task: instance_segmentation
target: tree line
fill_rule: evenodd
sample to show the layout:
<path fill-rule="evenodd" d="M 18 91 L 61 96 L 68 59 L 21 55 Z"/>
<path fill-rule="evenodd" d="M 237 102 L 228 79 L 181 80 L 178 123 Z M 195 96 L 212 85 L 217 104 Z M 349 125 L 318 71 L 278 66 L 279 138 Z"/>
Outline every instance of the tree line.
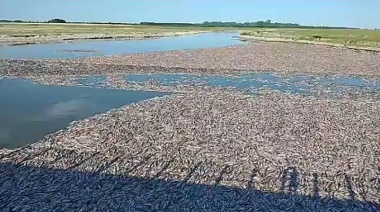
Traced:
<path fill-rule="evenodd" d="M 310 26 L 302 25 L 295 23 L 290 23 L 272 22 L 270 19 L 266 21 L 246 22 L 242 23 L 236 22 L 226 22 L 214 21 L 210 22 L 206 21 L 202 23 L 170 23 L 148 22 L 141 22 L 140 25 L 166 26 L 183 26 L 216 27 L 231 27 L 242 28 L 246 27 L 253 28 L 251 27 L 262 28 L 319 28 L 340 29 L 354 29 L 356 28 L 340 27 L 316 26 Z"/>
<path fill-rule="evenodd" d="M 14 20 L 0 20 L 0 22 L 9 23 L 68 23 L 63 19 L 55 18 L 44 22 L 38 21 L 30 21 Z"/>
<path fill-rule="evenodd" d="M 270 20 L 265 21 L 247 22 L 242 23 L 236 22 L 231 22 L 211 21 L 213 22 L 206 21 L 202 23 L 171 23 L 149 22 L 141 22 L 138 24 L 125 23 L 105 22 L 67 22 L 65 19 L 56 18 L 43 22 L 33 21 L 11 20 L 0 20 L 0 22 L 17 23 L 76 23 L 81 24 L 79 23 L 94 24 L 108 24 L 131 25 L 141 25 L 162 26 L 185 27 L 195 26 L 196 27 L 232 27 L 241 28 L 248 27 L 253 28 L 251 27 L 262 28 L 316 28 L 339 29 L 356 29 L 358 28 L 340 27 L 316 26 L 308 26 L 302 25 L 295 23 L 289 23 L 273 22 Z"/>

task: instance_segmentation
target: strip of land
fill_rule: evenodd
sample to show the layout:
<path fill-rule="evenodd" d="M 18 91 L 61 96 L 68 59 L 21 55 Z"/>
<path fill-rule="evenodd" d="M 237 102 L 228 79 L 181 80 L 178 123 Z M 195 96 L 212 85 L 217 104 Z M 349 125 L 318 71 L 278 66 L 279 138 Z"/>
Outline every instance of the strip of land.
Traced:
<path fill-rule="evenodd" d="M 183 25 L 179 26 L 173 25 L 149 25 L 103 24 L 66 23 L 62 24 L 52 23 L 0 23 L 0 45 L 15 45 L 34 44 L 52 42 L 66 42 L 76 40 L 115 39 L 137 39 L 156 38 L 170 36 L 186 35 L 203 32 L 222 31 L 232 31 L 241 32 L 240 38 L 243 40 L 254 41 L 285 42 L 291 42 L 308 44 L 325 45 L 373 51 L 380 51 L 380 30 L 374 30 L 355 29 L 301 28 L 269 28 L 247 27 L 212 26 L 192 25 Z"/>
<path fill-rule="evenodd" d="M 33 44 L 53 42 L 66 42 L 76 40 L 114 39 L 138 39 L 155 38 L 171 36 L 176 36 L 192 34 L 208 31 L 220 30 L 220 28 L 194 27 L 170 27 L 135 25 L 100 24 L 71 24 L 67 23 L 63 24 L 45 23 L 19 23 L 15 24 L 5 23 L 0 23 L 0 29 L 1 33 L 0 38 L 0 44 L 7 45 L 18 45 Z"/>
<path fill-rule="evenodd" d="M 262 29 L 253 29 L 242 32 L 240 36 L 241 40 L 254 41 L 279 42 L 289 42 L 296 43 L 320 45 L 324 45 L 354 49 L 373 51 L 380 51 L 380 30 L 349 29 L 291 29 L 287 28 L 283 29 L 264 28 Z"/>

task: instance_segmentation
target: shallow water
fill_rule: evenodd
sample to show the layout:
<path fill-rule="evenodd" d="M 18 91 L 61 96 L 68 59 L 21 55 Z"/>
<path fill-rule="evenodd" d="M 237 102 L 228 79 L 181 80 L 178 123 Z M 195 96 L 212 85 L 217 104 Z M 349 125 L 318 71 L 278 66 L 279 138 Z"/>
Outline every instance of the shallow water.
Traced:
<path fill-rule="evenodd" d="M 153 82 L 159 85 L 168 86 L 199 84 L 211 86 L 226 87 L 233 87 L 242 90 L 247 90 L 263 88 L 290 93 L 303 94 L 307 93 L 312 89 L 318 87 L 323 87 L 324 89 L 351 88 L 364 88 L 368 90 L 373 90 L 380 91 L 380 80 L 360 78 L 358 77 L 348 77 L 328 76 L 324 77 L 300 75 L 293 75 L 280 77 L 269 73 L 257 73 L 255 74 L 247 74 L 234 77 L 224 76 L 199 76 L 188 74 L 129 74 L 125 76 L 126 83 L 143 84 L 149 82 Z"/>
<path fill-rule="evenodd" d="M 236 33 L 204 33 L 200 34 L 174 37 L 166 37 L 157 39 L 139 40 L 103 40 L 83 41 L 79 41 L 64 43 L 54 43 L 29 45 L 11 46 L 0 46 L 0 58 L 3 59 L 9 58 L 16 59 L 35 59 L 58 58 L 74 58 L 81 57 L 102 56 L 126 53 L 137 53 L 157 51 L 179 50 L 186 49 L 207 48 L 227 46 L 241 43 L 243 42 L 233 37 L 239 34 Z M 73 52 L 73 50 L 91 50 L 91 52 Z"/>
<path fill-rule="evenodd" d="M 189 74 L 127 74 L 124 76 L 124 80 L 127 87 L 137 85 L 143 86 L 148 83 L 156 85 L 173 87 L 181 85 L 202 85 L 216 87 L 231 87 L 241 91 L 255 92 L 259 89 L 264 88 L 275 91 L 294 94 L 308 94 L 317 90 L 330 91 L 335 92 L 360 90 L 367 92 L 380 92 L 380 79 L 340 76 L 319 76 L 299 75 L 279 76 L 269 73 L 253 73 L 236 76 L 200 76 Z M 105 76 L 88 76 L 77 80 L 77 85 L 84 86 L 91 86 L 106 87 L 107 85 Z"/>
<path fill-rule="evenodd" d="M 90 116 L 107 111 L 113 108 L 118 108 L 124 105 L 155 97 L 159 97 L 170 93 L 156 92 L 134 91 L 74 87 L 37 85 L 25 80 L 15 79 L 0 79 L 0 148 L 14 148 L 33 143 L 41 139 L 46 135 L 57 131 L 64 128 L 72 121 L 83 119 Z"/>

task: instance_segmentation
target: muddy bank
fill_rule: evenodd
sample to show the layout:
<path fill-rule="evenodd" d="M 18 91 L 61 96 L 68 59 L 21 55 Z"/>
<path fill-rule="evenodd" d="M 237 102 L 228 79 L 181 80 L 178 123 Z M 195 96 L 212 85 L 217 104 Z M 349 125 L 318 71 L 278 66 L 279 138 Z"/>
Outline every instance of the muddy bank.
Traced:
<path fill-rule="evenodd" d="M 0 35 L 0 45 L 25 45 L 32 44 L 51 43 L 68 42 L 84 40 L 124 40 L 147 39 L 152 39 L 156 38 L 178 36 L 195 34 L 203 32 L 197 31 L 190 31 L 188 32 L 176 32 L 154 33 L 139 33 L 117 34 L 70 34 L 36 35 L 12 35 L 14 36 L 6 35 Z"/>
<path fill-rule="evenodd" d="M 275 198 L 271 195 L 265 196 L 261 207 L 267 210 L 277 208 L 285 204 L 299 210 L 309 209 L 315 212 L 315 204 L 320 204 L 321 199 L 333 199 L 324 203 L 322 211 L 357 210 L 376 211 L 379 207 L 379 197 L 380 174 L 379 169 L 380 147 L 378 141 L 380 136 L 377 124 L 380 120 L 380 102 L 370 101 L 363 102 L 348 100 L 331 101 L 298 96 L 270 94 L 259 97 L 251 97 L 235 92 L 204 92 L 197 94 L 181 94 L 125 107 L 71 124 L 68 128 L 48 136 L 40 142 L 0 156 L 2 164 L 12 163 L 20 167 L 16 170 L 2 167 L 0 174 L 2 181 L 1 191 L 11 193 L 26 192 L 40 194 L 23 200 L 24 207 L 35 208 L 51 194 L 49 186 L 69 181 L 67 189 L 72 185 L 83 188 L 90 178 L 74 177 L 70 175 L 63 175 L 52 184 L 45 184 L 43 192 L 38 185 L 55 175 L 50 171 L 39 171 L 38 177 L 25 188 L 21 186 L 11 186 L 13 177 L 28 179 L 32 177 L 34 171 L 22 171 L 23 167 L 38 167 L 49 170 L 70 170 L 70 172 L 87 173 L 94 175 L 126 177 L 147 180 L 162 180 L 162 182 L 182 182 L 182 185 L 223 186 L 227 189 L 240 189 L 242 193 L 247 189 L 286 195 L 299 195 L 306 198 Z M 123 200 L 137 201 L 131 196 L 127 196 L 134 184 L 126 184 L 123 190 L 99 190 L 102 180 L 95 180 L 87 190 L 61 190 L 62 193 L 73 193 L 69 196 L 61 195 L 55 205 L 62 207 L 85 207 L 80 200 L 71 200 L 75 196 L 98 202 L 97 195 L 112 199 L 112 193 L 119 192 Z M 152 192 L 167 194 L 159 198 L 152 199 L 148 207 L 162 208 L 165 201 L 170 200 L 169 207 L 181 207 L 173 201 L 174 196 L 165 196 L 172 193 L 174 187 L 168 186 L 151 185 Z M 231 192 L 216 192 L 215 199 L 230 199 Z M 2 202 L 11 206 L 17 195 L 9 195 Z M 340 201 L 360 201 L 356 204 L 335 204 Z M 253 202 L 246 202 L 246 207 L 260 207 Z M 187 192 L 178 195 L 183 199 L 191 198 Z M 208 201 L 203 203 L 205 207 L 216 207 Z M 222 201 L 218 207 L 224 207 L 231 201 Z M 240 206 L 238 202 L 233 202 L 232 208 Z M 52 204 L 43 206 L 51 209 Z M 97 206 L 104 206 L 105 202 Z"/>

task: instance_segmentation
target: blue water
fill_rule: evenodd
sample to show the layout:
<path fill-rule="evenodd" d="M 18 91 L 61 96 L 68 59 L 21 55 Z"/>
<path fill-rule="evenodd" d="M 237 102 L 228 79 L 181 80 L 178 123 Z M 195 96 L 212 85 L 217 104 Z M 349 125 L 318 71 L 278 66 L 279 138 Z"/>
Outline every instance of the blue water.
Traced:
<path fill-rule="evenodd" d="M 267 73 L 258 73 L 254 74 L 247 74 L 234 77 L 224 76 L 199 76 L 188 74 L 129 74 L 125 76 L 126 83 L 133 84 L 143 84 L 149 82 L 153 82 L 159 85 L 165 86 L 190 85 L 198 84 L 210 86 L 227 87 L 232 87 L 244 91 L 262 88 L 267 88 L 273 90 L 290 93 L 303 94 L 308 93 L 309 91 L 317 86 L 321 86 L 326 89 L 333 89 L 338 87 L 351 88 L 363 88 L 371 90 L 380 91 L 380 80 L 372 79 L 367 79 L 356 77 L 347 77 L 331 76 L 321 77 L 315 76 L 293 75 L 282 77 Z"/>
<path fill-rule="evenodd" d="M 104 40 L 82 41 L 78 41 L 66 43 L 59 43 L 39 44 L 15 46 L 0 46 L 0 58 L 5 59 L 9 58 L 16 59 L 35 59 L 58 58 L 72 58 L 98 56 L 103 56 L 127 53 L 139 53 L 157 51 L 179 50 L 186 49 L 206 48 L 227 46 L 242 43 L 242 41 L 232 38 L 237 35 L 237 33 L 204 33 L 200 34 L 174 37 L 167 37 L 158 39 L 138 40 Z M 86 52 L 82 53 L 78 52 L 67 52 L 71 50 L 79 50 L 94 50 L 94 52 Z"/>
<path fill-rule="evenodd" d="M 78 86 L 83 86 L 100 87 L 105 87 L 105 85 L 107 77 L 105 76 L 85 76 L 87 77 L 80 78 L 76 80 Z"/>
<path fill-rule="evenodd" d="M 55 86 L 37 85 L 25 80 L 17 79 L 0 79 L 0 148 L 13 148 L 18 147 L 35 142 L 43 138 L 47 134 L 55 132 L 65 127 L 71 122 L 75 120 L 80 120 L 93 115 L 107 111 L 113 108 L 118 108 L 124 105 L 155 97 L 159 97 L 170 93 L 158 92 L 134 91 L 75 87 L 63 86 Z"/>
<path fill-rule="evenodd" d="M 157 85 L 166 86 L 191 85 L 202 85 L 218 87 L 231 87 L 243 91 L 252 91 L 254 92 L 261 88 L 266 88 L 272 90 L 296 94 L 306 94 L 316 88 L 322 88 L 325 90 L 350 89 L 365 89 L 368 91 L 380 91 L 380 79 L 367 79 L 358 77 L 336 76 L 327 76 L 323 77 L 317 76 L 293 75 L 280 77 L 270 73 L 251 73 L 232 77 L 230 76 L 200 76 L 188 74 L 128 74 L 124 77 L 126 85 L 143 85 L 147 83 L 152 83 Z M 89 76 L 78 80 L 78 85 L 91 86 L 97 86 L 104 87 L 106 84 L 104 76 Z"/>
<path fill-rule="evenodd" d="M 282 79 L 275 76 L 271 74 L 263 73 L 259 73 L 257 74 L 252 74 L 242 75 L 234 77 L 220 76 L 199 76 L 187 74 L 153 74 L 149 75 L 135 74 L 126 75 L 125 80 L 129 83 L 139 83 L 154 82 L 160 85 L 167 86 L 176 86 L 181 84 L 188 85 L 200 84 L 209 86 L 220 87 L 231 87 L 236 88 L 240 90 L 245 90 L 261 88 L 265 87 L 270 89 L 294 93 L 303 93 L 306 86 L 298 85 L 293 83 L 289 83 L 282 81 Z"/>

